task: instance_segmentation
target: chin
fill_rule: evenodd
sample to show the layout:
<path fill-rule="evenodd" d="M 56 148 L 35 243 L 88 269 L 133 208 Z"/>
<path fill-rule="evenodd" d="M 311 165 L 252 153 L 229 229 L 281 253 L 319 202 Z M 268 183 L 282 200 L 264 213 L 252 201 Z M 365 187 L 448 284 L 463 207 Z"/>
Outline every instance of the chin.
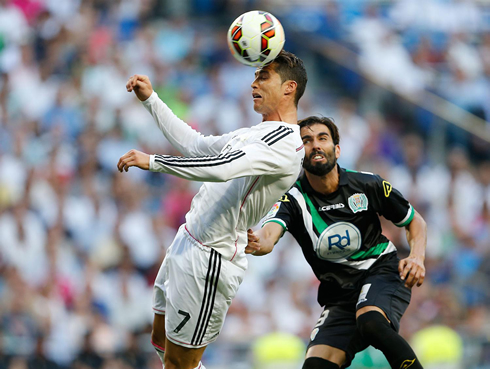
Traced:
<path fill-rule="evenodd" d="M 260 108 L 255 106 L 253 108 L 256 113 L 261 114 L 262 114 Z"/>

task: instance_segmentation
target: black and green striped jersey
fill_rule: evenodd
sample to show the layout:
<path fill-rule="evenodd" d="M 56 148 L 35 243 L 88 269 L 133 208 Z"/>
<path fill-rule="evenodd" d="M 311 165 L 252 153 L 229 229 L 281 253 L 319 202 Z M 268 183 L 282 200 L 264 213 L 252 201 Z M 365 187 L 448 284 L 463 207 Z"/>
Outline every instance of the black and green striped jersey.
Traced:
<path fill-rule="evenodd" d="M 272 208 L 263 223 L 276 222 L 292 234 L 302 249 L 306 259 L 321 282 L 319 297 L 320 304 L 330 303 L 348 294 L 348 290 L 356 289 L 366 270 L 370 268 L 381 256 L 396 252 L 395 246 L 382 233 L 379 214 L 400 227 L 408 225 L 414 217 L 414 209 L 406 199 L 388 182 L 379 176 L 371 173 L 350 171 L 339 167 L 339 187 L 334 193 L 323 195 L 313 190 L 304 173 L 295 184 Z"/>

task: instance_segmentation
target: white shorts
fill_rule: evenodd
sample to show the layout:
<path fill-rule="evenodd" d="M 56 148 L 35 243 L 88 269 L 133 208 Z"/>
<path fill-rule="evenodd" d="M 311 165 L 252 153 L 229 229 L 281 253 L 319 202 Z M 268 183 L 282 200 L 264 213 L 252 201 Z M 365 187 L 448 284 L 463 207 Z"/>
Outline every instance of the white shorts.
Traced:
<path fill-rule="evenodd" d="M 223 325 L 227 311 L 242 281 L 245 271 L 229 261 L 222 258 L 220 254 L 213 249 L 202 245 L 192 238 L 183 225 L 179 230 L 163 261 L 155 281 L 153 297 L 153 309 L 155 314 L 165 314 L 166 335 L 169 341 L 181 346 L 192 348 L 203 347 L 216 340 Z"/>

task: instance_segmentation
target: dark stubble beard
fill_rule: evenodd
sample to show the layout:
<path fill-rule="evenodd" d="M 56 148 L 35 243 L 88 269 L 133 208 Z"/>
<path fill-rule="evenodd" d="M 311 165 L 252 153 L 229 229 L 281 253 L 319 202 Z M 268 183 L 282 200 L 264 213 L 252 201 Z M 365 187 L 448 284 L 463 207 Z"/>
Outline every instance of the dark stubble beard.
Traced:
<path fill-rule="evenodd" d="M 314 175 L 322 177 L 326 175 L 336 166 L 337 162 L 335 155 L 335 146 L 331 153 L 327 154 L 322 151 L 315 151 L 311 153 L 308 159 L 304 160 L 303 166 L 305 170 Z M 312 164 L 311 159 L 317 154 L 322 154 L 326 159 L 326 163 L 320 163 Z"/>

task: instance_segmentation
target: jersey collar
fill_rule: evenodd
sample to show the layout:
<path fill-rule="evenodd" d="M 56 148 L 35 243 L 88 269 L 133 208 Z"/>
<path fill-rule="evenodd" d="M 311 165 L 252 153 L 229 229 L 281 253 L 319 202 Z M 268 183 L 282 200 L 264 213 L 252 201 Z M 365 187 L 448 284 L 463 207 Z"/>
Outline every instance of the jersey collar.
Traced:
<path fill-rule="evenodd" d="M 311 186 L 304 172 L 303 170 L 303 172 L 299 179 L 302 188 L 304 192 L 309 193 L 316 193 L 316 192 Z M 343 186 L 348 184 L 348 180 L 346 171 L 343 167 L 342 169 L 337 163 L 337 167 L 339 174 L 339 187 Z"/>

